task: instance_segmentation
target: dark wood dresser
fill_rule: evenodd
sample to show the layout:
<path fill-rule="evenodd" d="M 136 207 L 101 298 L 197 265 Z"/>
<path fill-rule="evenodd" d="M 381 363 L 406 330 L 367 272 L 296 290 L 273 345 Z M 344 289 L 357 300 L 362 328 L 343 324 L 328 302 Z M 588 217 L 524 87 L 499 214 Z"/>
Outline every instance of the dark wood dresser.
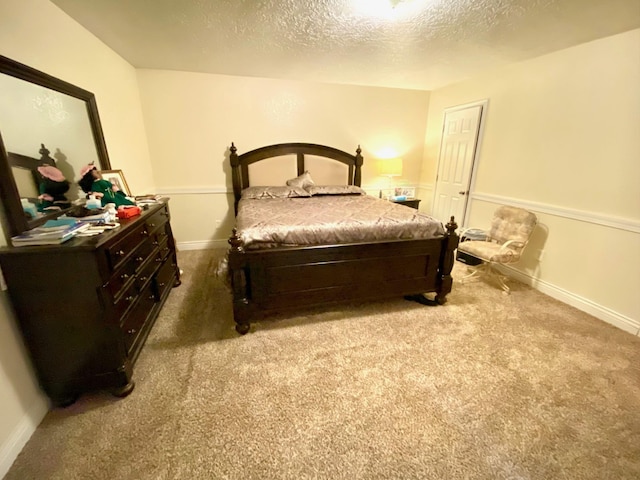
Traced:
<path fill-rule="evenodd" d="M 106 388 L 118 396 L 127 396 L 133 389 L 133 367 L 160 310 L 172 287 L 181 284 L 174 240 L 171 229 L 168 202 L 148 206 L 139 216 L 120 221 L 120 228 L 91 237 L 74 238 L 58 246 L 30 246 L 0 249 L 0 263 L 14 308 L 19 326 L 42 388 L 56 406 L 68 405 L 84 392 Z"/>

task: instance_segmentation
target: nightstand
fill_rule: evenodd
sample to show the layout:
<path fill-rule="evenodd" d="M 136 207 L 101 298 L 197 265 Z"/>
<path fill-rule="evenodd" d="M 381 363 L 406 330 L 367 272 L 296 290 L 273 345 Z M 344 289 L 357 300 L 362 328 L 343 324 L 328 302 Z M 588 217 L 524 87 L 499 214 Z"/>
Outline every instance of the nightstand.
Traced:
<path fill-rule="evenodd" d="M 416 209 L 420 208 L 419 207 L 420 199 L 412 198 L 408 198 L 410 199 L 402 200 L 391 200 L 395 203 L 396 203 L 407 206 Z"/>

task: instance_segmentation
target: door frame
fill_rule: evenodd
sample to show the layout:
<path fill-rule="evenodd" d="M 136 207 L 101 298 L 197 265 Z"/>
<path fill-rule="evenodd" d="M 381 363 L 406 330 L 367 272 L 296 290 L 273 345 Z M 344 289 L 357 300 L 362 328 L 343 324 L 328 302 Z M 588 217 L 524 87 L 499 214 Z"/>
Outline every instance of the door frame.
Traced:
<path fill-rule="evenodd" d="M 468 192 L 465 196 L 465 213 L 463 219 L 455 219 L 460 228 L 465 228 L 469 217 L 470 205 L 470 200 L 475 188 L 477 168 L 480 160 L 480 153 L 486 120 L 486 116 L 489 103 L 489 98 L 445 108 L 443 111 L 442 122 L 442 126 L 436 171 L 436 180 L 433 191 L 433 196 L 431 204 L 433 209 L 435 205 L 439 175 L 444 132 L 446 127 L 445 120 L 446 114 L 465 109 L 481 105 L 481 109 L 477 134 L 476 143 L 474 151 L 468 188 Z"/>

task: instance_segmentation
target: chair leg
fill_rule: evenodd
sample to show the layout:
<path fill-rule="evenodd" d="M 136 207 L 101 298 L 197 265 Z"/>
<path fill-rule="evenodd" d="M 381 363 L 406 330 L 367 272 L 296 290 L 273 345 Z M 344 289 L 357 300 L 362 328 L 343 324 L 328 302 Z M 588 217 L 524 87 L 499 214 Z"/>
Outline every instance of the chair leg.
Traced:
<path fill-rule="evenodd" d="M 488 274 L 496 279 L 500 287 L 506 294 L 510 294 L 510 287 L 507 285 L 506 280 L 508 277 L 495 268 L 494 264 L 488 262 L 484 262 L 478 266 L 472 267 L 468 267 L 468 273 L 460 278 L 461 283 L 463 283 L 467 280 L 478 277 L 482 274 Z"/>
<path fill-rule="evenodd" d="M 462 277 L 461 277 L 460 281 L 463 282 L 466 280 L 468 280 L 480 275 L 482 272 L 483 274 L 487 267 L 487 264 L 483 262 L 483 263 L 473 267 L 467 267 L 469 273 L 468 273 Z"/>
<path fill-rule="evenodd" d="M 500 287 L 506 294 L 510 294 L 510 288 L 507 284 L 506 282 L 507 276 L 502 274 L 499 270 L 496 269 L 494 265 L 490 265 L 489 267 L 490 271 L 494 277 L 495 277 L 498 282 Z"/>

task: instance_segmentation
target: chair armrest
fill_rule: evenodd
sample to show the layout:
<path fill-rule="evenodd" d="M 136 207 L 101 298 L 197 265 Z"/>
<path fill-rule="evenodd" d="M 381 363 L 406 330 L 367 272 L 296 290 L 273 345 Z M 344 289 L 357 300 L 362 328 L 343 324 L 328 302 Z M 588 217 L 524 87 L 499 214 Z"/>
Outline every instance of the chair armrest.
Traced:
<path fill-rule="evenodd" d="M 487 231 L 481 228 L 475 227 L 468 227 L 461 230 L 458 235 L 461 239 L 464 236 L 467 231 L 472 230 L 479 230 L 483 232 L 486 236 L 485 241 L 490 241 L 490 239 Z"/>
<path fill-rule="evenodd" d="M 523 242 L 519 242 L 514 240 L 508 240 L 508 241 L 501 245 L 501 247 L 498 253 L 501 254 L 506 250 L 512 245 L 518 248 L 523 248 L 525 244 Z"/>

